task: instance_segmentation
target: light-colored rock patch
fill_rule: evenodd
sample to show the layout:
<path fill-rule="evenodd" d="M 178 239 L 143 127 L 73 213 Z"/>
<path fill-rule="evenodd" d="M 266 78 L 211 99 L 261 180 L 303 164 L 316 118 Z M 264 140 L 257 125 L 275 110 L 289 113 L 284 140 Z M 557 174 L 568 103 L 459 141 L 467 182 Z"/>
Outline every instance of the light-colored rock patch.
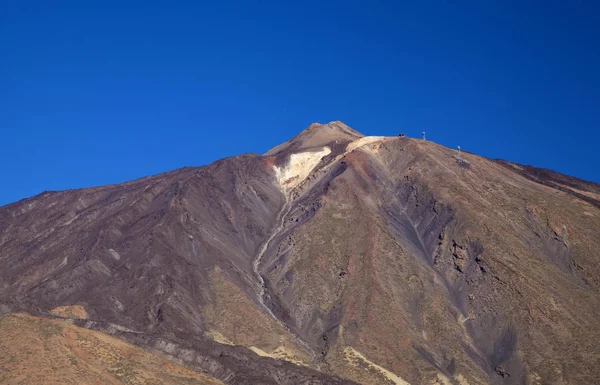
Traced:
<path fill-rule="evenodd" d="M 274 166 L 277 179 L 283 191 L 287 192 L 306 179 L 312 170 L 316 167 L 323 157 L 331 153 L 331 149 L 328 147 L 323 147 L 321 150 L 291 154 L 289 161 L 285 166 L 281 167 Z"/>
<path fill-rule="evenodd" d="M 346 347 L 344 350 L 345 357 L 347 361 L 351 364 L 356 367 L 360 367 L 365 364 L 374 370 L 378 372 L 384 377 L 391 381 L 397 385 L 410 385 L 410 384 L 394 373 L 370 361 L 363 355 L 352 347 Z"/>
<path fill-rule="evenodd" d="M 61 268 L 66 266 L 68 261 L 68 257 L 64 257 L 64 258 L 61 262 L 55 269 L 56 270 L 61 269 Z"/>
<path fill-rule="evenodd" d="M 255 346 L 250 346 L 249 348 L 258 355 L 262 357 L 267 357 L 277 359 L 281 359 L 293 363 L 297 365 L 308 366 L 300 360 L 288 349 L 283 346 L 279 346 L 276 350 L 271 353 L 269 353 Z"/>
<path fill-rule="evenodd" d="M 438 373 L 436 378 L 435 378 L 431 384 L 432 385 L 456 385 L 454 384 L 463 385 L 470 385 L 468 381 L 466 380 L 462 374 L 460 374 L 454 377 L 454 383 L 451 379 L 444 375 L 440 373 Z"/>
<path fill-rule="evenodd" d="M 454 377 L 454 381 L 451 380 L 451 379 L 444 375 L 440 373 L 438 373 L 436 379 L 433 380 L 432 385 L 452 385 L 456 384 L 461 385 L 470 385 L 469 383 L 462 374 L 458 374 L 458 375 Z"/>
<path fill-rule="evenodd" d="M 119 311 L 123 311 L 125 308 L 123 304 L 117 299 L 113 297 L 112 298 L 112 299 L 115 305 Z"/>
<path fill-rule="evenodd" d="M 218 331 L 214 330 L 210 330 L 206 332 L 203 334 L 209 338 L 218 343 L 228 345 L 236 345 L 228 339 L 222 334 Z"/>
<path fill-rule="evenodd" d="M 438 373 L 436 379 L 433 380 L 432 385 L 453 385 L 451 380 L 447 377 L 443 375 Z"/>
<path fill-rule="evenodd" d="M 382 136 L 367 136 L 356 140 L 348 144 L 346 148 L 346 153 L 350 152 L 357 148 L 361 147 L 365 145 L 377 142 L 383 141 L 386 137 Z"/>
<path fill-rule="evenodd" d="M 120 254 L 118 252 L 113 249 L 108 249 L 108 251 L 115 260 L 120 260 Z"/>

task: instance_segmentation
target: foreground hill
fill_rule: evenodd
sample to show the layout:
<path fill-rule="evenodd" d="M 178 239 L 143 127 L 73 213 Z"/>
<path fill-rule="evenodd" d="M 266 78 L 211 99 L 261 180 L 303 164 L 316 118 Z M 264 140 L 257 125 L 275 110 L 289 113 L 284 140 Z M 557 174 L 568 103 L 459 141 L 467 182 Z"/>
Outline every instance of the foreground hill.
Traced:
<path fill-rule="evenodd" d="M 172 363 L 165 359 L 144 351 L 105 334 L 74 326 L 68 323 L 20 314 L 0 316 L 0 384 L 103 384 L 157 384 L 222 385 L 223 382 Z"/>
<path fill-rule="evenodd" d="M 261 156 L 248 154 L 221 160 L 205 167 L 187 168 L 119 185 L 44 194 L 0 208 L 0 311 L 27 312 L 40 316 L 82 317 L 55 310 L 62 306 L 80 306 L 88 319 L 75 324 L 106 332 L 232 384 L 324 384 L 347 383 L 380 384 L 593 384 L 599 382 L 600 338 L 600 267 L 600 186 L 551 172 L 454 152 L 434 143 L 399 137 L 366 137 L 337 121 L 326 125 L 313 124 L 296 137 Z"/>

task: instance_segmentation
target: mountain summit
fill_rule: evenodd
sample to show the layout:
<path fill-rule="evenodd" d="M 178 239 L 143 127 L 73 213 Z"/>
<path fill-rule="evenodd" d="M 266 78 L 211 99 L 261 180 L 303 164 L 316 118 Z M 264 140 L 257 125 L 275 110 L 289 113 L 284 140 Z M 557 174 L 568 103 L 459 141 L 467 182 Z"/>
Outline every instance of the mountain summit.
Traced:
<path fill-rule="evenodd" d="M 341 122 L 338 121 L 325 124 L 314 123 L 290 140 L 268 151 L 265 155 L 275 155 L 285 151 L 289 152 L 306 150 L 311 148 L 320 147 L 327 145 L 330 146 L 349 143 L 364 136 Z"/>
<path fill-rule="evenodd" d="M 364 136 L 339 121 L 326 124 L 312 124 L 297 136 L 262 155 L 247 154 L 217 161 L 205 167 L 186 168 L 118 185 L 41 194 L 0 208 L 0 312 L 0 330 L 6 324 L 17 334 L 15 317 L 29 317 L 26 325 L 68 322 L 70 333 L 102 332 L 164 357 L 223 384 L 593 384 L 599 382 L 600 300 L 600 185 L 548 171 L 454 151 L 429 141 L 400 137 Z M 16 383 L 22 369 L 0 352 L 0 377 Z M 41 368 L 25 368 L 42 379 Z"/>

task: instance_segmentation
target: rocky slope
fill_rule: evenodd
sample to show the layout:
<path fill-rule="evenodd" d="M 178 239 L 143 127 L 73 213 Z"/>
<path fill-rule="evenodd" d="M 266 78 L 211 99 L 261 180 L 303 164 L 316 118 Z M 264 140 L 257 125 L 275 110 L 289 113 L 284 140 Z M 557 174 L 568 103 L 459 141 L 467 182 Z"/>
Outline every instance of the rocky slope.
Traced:
<path fill-rule="evenodd" d="M 205 167 L 183 169 L 118 185 L 62 192 L 49 192 L 0 208 L 0 311 L 27 312 L 44 317 L 89 318 L 71 322 L 114 335 L 231 384 L 324 384 L 347 383 L 376 384 L 595 384 L 600 376 L 600 306 L 598 252 L 600 240 L 600 186 L 552 172 L 456 152 L 430 142 L 400 137 L 365 137 L 338 121 L 325 125 L 314 124 L 289 141 L 261 156 L 250 154 L 224 159 Z"/>

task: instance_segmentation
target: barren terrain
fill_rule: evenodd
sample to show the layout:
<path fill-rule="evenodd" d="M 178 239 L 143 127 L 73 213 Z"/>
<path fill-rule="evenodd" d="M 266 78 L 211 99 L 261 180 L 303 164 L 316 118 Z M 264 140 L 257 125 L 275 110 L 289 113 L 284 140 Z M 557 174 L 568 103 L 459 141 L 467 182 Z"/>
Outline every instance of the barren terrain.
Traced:
<path fill-rule="evenodd" d="M 86 189 L 44 193 L 0 208 L 0 312 L 6 314 L 25 312 L 35 316 L 68 320 L 62 330 L 79 327 L 113 335 L 111 341 L 124 341 L 198 373 L 228 384 L 530 384 L 597 384 L 600 377 L 600 258 L 600 185 L 544 170 L 457 152 L 431 142 L 403 137 L 366 137 L 340 122 L 312 125 L 293 138 L 262 155 L 249 154 L 223 159 L 205 167 L 186 168 L 121 184 Z M 18 323 L 12 322 L 12 343 L 18 345 L 35 334 L 17 334 Z M 21 315 L 6 315 L 3 323 L 25 317 L 30 323 L 57 322 Z M 148 371 L 145 380 L 180 374 Z M 11 379 L 19 376 L 14 366 L 3 366 Z M 36 367 L 51 365 L 47 359 L 36 358 Z M 57 346 L 69 340 L 59 332 Z M 43 350 L 30 351 L 34 357 L 43 357 Z M 113 370 L 103 363 L 99 372 Z M 19 349 L 14 357 L 28 354 Z"/>

